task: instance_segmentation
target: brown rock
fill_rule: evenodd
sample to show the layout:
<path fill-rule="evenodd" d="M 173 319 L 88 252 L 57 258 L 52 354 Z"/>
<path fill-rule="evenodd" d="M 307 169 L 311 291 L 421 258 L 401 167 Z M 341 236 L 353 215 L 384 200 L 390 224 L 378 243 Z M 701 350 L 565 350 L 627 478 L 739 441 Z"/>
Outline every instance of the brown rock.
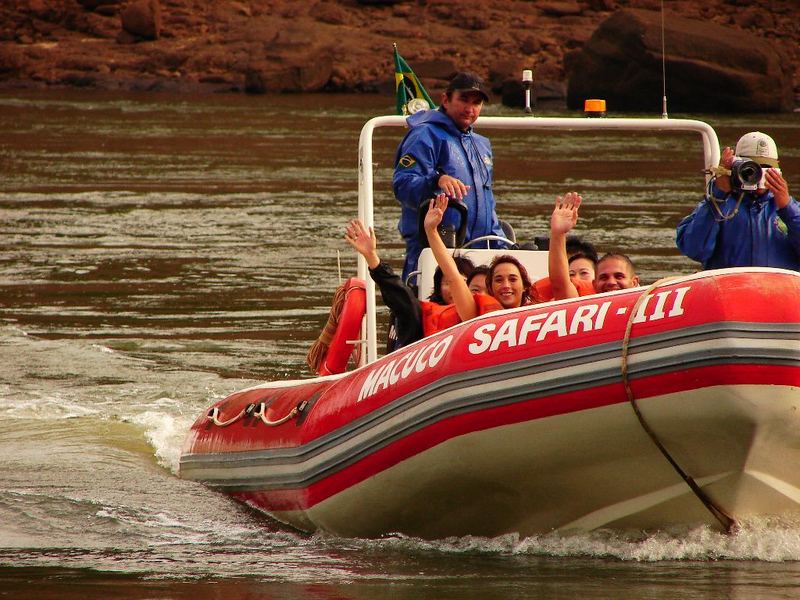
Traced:
<path fill-rule="evenodd" d="M 105 4 L 97 7 L 94 11 L 96 14 L 104 16 L 114 16 L 118 14 L 120 10 L 120 6 L 117 4 Z"/>
<path fill-rule="evenodd" d="M 14 78 L 18 76 L 24 64 L 24 58 L 18 50 L 13 48 L 0 52 L 0 80 Z"/>
<path fill-rule="evenodd" d="M 101 12 L 97 9 L 108 7 L 117 7 L 122 4 L 125 0 L 76 0 L 79 4 L 88 10 L 92 11 Z"/>
<path fill-rule="evenodd" d="M 613 0 L 588 0 L 587 4 L 590 10 L 599 11 L 610 11 L 616 9 L 616 2 Z"/>
<path fill-rule="evenodd" d="M 121 13 L 122 29 L 133 36 L 149 40 L 155 40 L 159 38 L 162 25 L 161 9 L 159 0 L 135 0 L 124 8 Z"/>
<path fill-rule="evenodd" d="M 754 34 L 707 22 L 673 17 L 666 21 L 665 38 L 668 42 L 666 57 L 666 82 L 670 111 L 747 112 L 790 111 L 794 104 L 790 64 L 783 60 L 777 47 L 767 40 Z M 610 110 L 658 110 L 661 105 L 662 89 L 661 66 L 661 14 L 653 11 L 625 10 L 616 13 L 599 26 L 582 50 L 568 60 L 568 107 L 579 108 L 586 97 L 602 97 L 606 99 Z"/>
<path fill-rule="evenodd" d="M 557 96 L 570 57 L 581 57 L 591 34 L 612 9 L 630 6 L 659 8 L 663 0 L 518 0 L 514 3 L 467 0 L 389 0 L 384 7 L 351 0 L 165 0 L 160 3 L 162 24 L 134 34 L 120 26 L 122 11 L 138 0 L 0 0 L 0 60 L 3 64 L 2 87 L 90 84 L 107 89 L 167 89 L 189 93 L 214 91 L 240 89 L 249 65 L 264 65 L 252 72 L 264 78 L 263 89 L 317 89 L 394 94 L 391 41 L 400 41 L 401 52 L 434 96 L 456 70 L 474 70 L 496 85 L 494 73 L 497 64 L 521 59 L 534 70 L 534 87 L 547 81 L 543 96 Z M 750 56 L 750 42 L 745 48 L 743 32 L 758 33 L 755 52 L 767 37 L 785 71 L 775 79 L 781 97 L 787 71 L 800 100 L 800 61 L 798 0 L 673 0 L 664 3 L 668 26 L 679 17 L 692 19 L 700 26 L 728 25 L 727 47 L 731 55 Z M 718 87 L 720 74 L 698 75 L 707 66 L 706 43 L 697 44 L 704 52 L 694 56 L 678 56 L 672 44 L 685 45 L 679 30 L 669 29 L 667 38 L 670 109 L 677 107 L 677 90 L 691 83 L 695 91 L 686 98 L 701 101 L 712 87 Z M 637 55 L 633 45 L 622 56 L 640 71 L 654 62 L 659 75 L 652 89 L 660 90 L 660 52 L 647 33 L 647 54 Z M 325 84 L 325 73 L 311 78 L 309 65 L 318 57 L 315 48 L 330 48 L 330 58 L 336 65 Z M 91 64 L 90 57 L 97 57 L 95 71 L 66 70 L 58 65 L 60 59 L 74 60 L 76 64 Z M 733 69 L 728 74 L 737 85 L 752 88 L 751 74 Z M 768 63 L 757 57 L 749 70 L 756 72 Z M 650 93 L 646 85 L 624 95 L 628 97 Z M 12 65 L 6 57 L 11 50 L 20 53 Z M 272 80 L 282 72 L 289 83 Z M 673 85 L 672 76 L 686 80 Z M 146 45 L 134 43 L 151 38 Z M 690 110 L 704 110 L 703 104 Z"/>
<path fill-rule="evenodd" d="M 520 82 L 523 70 L 530 67 L 526 66 L 524 58 L 508 58 L 491 64 L 489 69 L 488 82 L 492 90 L 497 93 L 502 91 L 507 82 L 512 82 L 511 88 L 515 88 L 514 84 Z M 519 83 L 519 89 L 523 89 Z M 517 106 L 520 104 L 512 104 Z"/>
<path fill-rule="evenodd" d="M 230 4 L 232 8 L 233 8 L 241 15 L 248 17 L 252 17 L 253 13 L 251 7 L 240 2 L 231 2 Z"/>
<path fill-rule="evenodd" d="M 459 14 L 459 18 L 463 26 L 467 29 L 475 31 L 487 30 L 491 25 L 490 13 L 489 15 L 482 6 L 477 6 L 464 11 Z"/>
<path fill-rule="evenodd" d="M 308 56 L 301 59 L 292 59 L 280 63 L 263 61 L 249 67 L 245 72 L 245 81 L 244 88 L 247 93 L 256 94 L 270 92 L 314 92 L 322 90 L 331 79 L 333 72 L 333 62 L 331 50 L 321 48 L 311 52 Z"/>
<path fill-rule="evenodd" d="M 555 1 L 551 2 L 544 2 L 536 4 L 543 14 L 556 17 L 580 15 L 583 11 L 579 3 L 575 1 Z"/>
<path fill-rule="evenodd" d="M 51 8 L 45 0 L 28 0 L 28 9 L 30 13 L 38 17 L 44 16 L 49 12 Z"/>
<path fill-rule="evenodd" d="M 336 25 L 341 25 L 348 22 L 347 13 L 337 4 L 328 1 L 324 1 L 316 4 L 311 11 L 311 14 L 320 22 Z"/>
<path fill-rule="evenodd" d="M 436 58 L 438 59 L 414 61 L 413 69 L 417 77 L 443 80 L 447 80 L 451 79 L 453 75 L 460 70 L 453 60 L 448 58 Z"/>
<path fill-rule="evenodd" d="M 142 39 L 134 35 L 123 29 L 124 30 L 120 30 L 116 37 L 116 43 L 123 45 L 128 45 L 136 43 Z"/>
<path fill-rule="evenodd" d="M 532 36 L 526 36 L 520 43 L 520 49 L 524 54 L 529 55 L 534 54 L 540 51 L 542 47 L 541 43 L 536 37 Z"/>
<path fill-rule="evenodd" d="M 737 12 L 734 16 L 735 23 L 741 27 L 747 29 L 767 29 L 775 27 L 775 19 L 772 13 L 764 10 L 758 7 L 749 7 Z"/>
<path fill-rule="evenodd" d="M 558 80 L 534 80 L 533 92 L 537 102 L 552 101 L 563 101 L 566 97 L 567 88 L 565 82 Z"/>

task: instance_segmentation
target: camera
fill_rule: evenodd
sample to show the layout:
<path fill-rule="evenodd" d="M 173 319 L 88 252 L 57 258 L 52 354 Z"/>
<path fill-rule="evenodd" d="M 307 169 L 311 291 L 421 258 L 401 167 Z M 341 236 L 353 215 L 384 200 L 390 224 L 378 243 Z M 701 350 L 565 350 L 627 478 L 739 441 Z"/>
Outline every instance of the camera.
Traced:
<path fill-rule="evenodd" d="M 735 156 L 731 168 L 731 173 L 730 177 L 732 190 L 741 191 L 753 191 L 766 188 L 766 172 L 770 167 L 763 167 L 756 162 L 750 159 Z"/>

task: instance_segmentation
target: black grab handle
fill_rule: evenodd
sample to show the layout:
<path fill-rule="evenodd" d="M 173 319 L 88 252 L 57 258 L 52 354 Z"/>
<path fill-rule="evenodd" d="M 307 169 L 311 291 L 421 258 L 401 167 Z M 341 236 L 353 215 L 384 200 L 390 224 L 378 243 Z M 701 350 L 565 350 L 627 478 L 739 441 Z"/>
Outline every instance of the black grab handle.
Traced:
<path fill-rule="evenodd" d="M 460 222 L 457 232 L 455 232 L 455 238 L 453 243 L 449 244 L 445 236 L 449 227 L 441 224 L 438 228 L 439 233 L 448 248 L 457 248 L 463 246 L 466 236 L 468 210 L 466 204 L 456 199 L 448 198 L 448 208 L 454 208 L 459 212 Z M 421 248 L 425 248 L 429 246 L 427 237 L 424 226 L 424 220 L 430 206 L 431 198 L 421 203 L 418 214 L 418 240 Z"/>

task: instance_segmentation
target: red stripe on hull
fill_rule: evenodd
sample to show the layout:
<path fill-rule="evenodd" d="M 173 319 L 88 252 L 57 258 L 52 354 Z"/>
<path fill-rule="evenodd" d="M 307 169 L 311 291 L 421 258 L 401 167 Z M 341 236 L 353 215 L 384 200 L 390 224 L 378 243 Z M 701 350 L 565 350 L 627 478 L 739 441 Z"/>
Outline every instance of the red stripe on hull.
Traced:
<path fill-rule="evenodd" d="M 334 474 L 305 488 L 251 492 L 237 492 L 230 495 L 269 512 L 280 512 L 306 510 L 334 495 L 409 458 L 452 438 L 469 433 L 522 422 L 587 410 L 627 401 L 622 384 L 613 384 L 554 396 L 523 401 L 504 406 L 475 411 L 442 420 L 392 443 Z M 717 365 L 697 368 L 647 377 L 632 382 L 632 389 L 637 400 L 720 385 L 800 385 L 800 369 L 793 367 L 753 365 Z"/>

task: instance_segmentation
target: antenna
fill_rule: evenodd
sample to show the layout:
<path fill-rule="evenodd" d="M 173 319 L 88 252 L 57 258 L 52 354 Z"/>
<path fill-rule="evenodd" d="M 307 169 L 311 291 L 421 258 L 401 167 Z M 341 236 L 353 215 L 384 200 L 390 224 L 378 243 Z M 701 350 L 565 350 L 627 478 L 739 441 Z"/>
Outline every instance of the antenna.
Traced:
<path fill-rule="evenodd" d="M 662 116 L 663 120 L 668 118 L 667 107 L 666 82 L 665 57 L 665 36 L 664 13 L 664 1 L 661 0 L 661 33 L 662 67 Z"/>

